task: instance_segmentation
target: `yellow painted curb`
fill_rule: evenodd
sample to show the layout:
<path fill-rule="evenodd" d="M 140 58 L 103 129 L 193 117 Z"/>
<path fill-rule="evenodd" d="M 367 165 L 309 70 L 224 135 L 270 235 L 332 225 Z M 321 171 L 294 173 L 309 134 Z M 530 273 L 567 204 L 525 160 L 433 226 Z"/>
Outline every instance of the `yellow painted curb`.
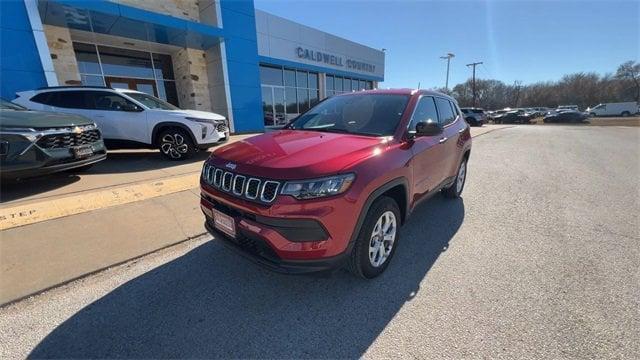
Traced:
<path fill-rule="evenodd" d="M 199 173 L 192 174 L 144 183 L 134 184 L 128 186 L 63 197 L 63 198 L 48 200 L 10 207 L 0 209 L 0 230 L 4 230 L 62 217 L 73 215 L 103 208 L 135 202 L 195 188 L 199 186 Z"/>

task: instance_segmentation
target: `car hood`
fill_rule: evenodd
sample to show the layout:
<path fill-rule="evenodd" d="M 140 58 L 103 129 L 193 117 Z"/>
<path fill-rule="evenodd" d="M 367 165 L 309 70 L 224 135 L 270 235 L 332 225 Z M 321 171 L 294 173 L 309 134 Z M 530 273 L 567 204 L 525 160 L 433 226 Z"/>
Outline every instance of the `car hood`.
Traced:
<path fill-rule="evenodd" d="M 312 131 L 292 130 L 280 130 L 259 135 L 230 144 L 215 151 L 210 158 L 213 165 L 248 175 L 277 179 L 301 179 L 319 177 L 335 174 L 344 171 L 348 171 L 349 166 L 371 156 L 378 154 L 388 147 L 390 138 L 373 137 Z"/>
<path fill-rule="evenodd" d="M 166 115 L 183 119 L 187 117 L 191 117 L 210 120 L 213 122 L 219 120 L 225 120 L 225 117 L 221 115 L 215 113 L 202 111 L 192 110 L 165 110 L 153 109 L 149 111 L 157 112 Z"/>
<path fill-rule="evenodd" d="M 67 127 L 93 124 L 93 122 L 86 118 L 79 115 L 34 111 L 30 110 L 26 111 L 6 110 L 0 110 L 0 124 L 5 127 L 36 128 L 34 129 L 52 128 Z"/>

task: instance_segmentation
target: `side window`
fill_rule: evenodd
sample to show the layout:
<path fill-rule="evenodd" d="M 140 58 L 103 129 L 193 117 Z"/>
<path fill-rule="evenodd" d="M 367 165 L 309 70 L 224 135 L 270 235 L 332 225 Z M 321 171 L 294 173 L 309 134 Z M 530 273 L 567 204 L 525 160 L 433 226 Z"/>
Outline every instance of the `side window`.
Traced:
<path fill-rule="evenodd" d="M 119 95 L 110 92 L 98 91 L 89 91 L 88 94 L 89 101 L 91 105 L 91 108 L 98 110 L 117 111 L 125 111 L 124 109 L 127 107 L 137 107 L 135 104 Z"/>
<path fill-rule="evenodd" d="M 449 100 L 442 98 L 435 98 L 440 120 L 440 123 L 444 126 L 451 123 L 455 120 L 456 116 L 453 111 L 452 106 Z"/>
<path fill-rule="evenodd" d="M 45 92 L 36 95 L 29 100 L 31 101 L 42 104 L 48 105 L 52 105 L 51 103 L 52 95 L 56 93 L 49 92 Z"/>
<path fill-rule="evenodd" d="M 434 101 L 433 97 L 428 96 L 421 98 L 416 106 L 414 113 L 411 120 L 409 130 L 415 130 L 415 127 L 418 122 L 422 122 L 431 119 L 438 122 L 438 115 Z"/>
<path fill-rule="evenodd" d="M 85 96 L 86 92 L 82 91 L 61 91 L 56 93 L 56 95 L 53 100 L 53 106 L 65 108 L 82 109 L 89 109 L 85 100 Z"/>

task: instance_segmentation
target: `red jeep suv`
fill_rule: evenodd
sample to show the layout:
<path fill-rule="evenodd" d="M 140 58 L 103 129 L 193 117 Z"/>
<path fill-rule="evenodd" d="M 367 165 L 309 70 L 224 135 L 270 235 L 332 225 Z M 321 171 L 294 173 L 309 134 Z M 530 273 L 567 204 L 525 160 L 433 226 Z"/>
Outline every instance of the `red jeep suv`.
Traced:
<path fill-rule="evenodd" d="M 295 119 L 281 130 L 266 133 L 227 145 L 216 150 L 204 164 L 201 179 L 201 206 L 206 218 L 205 227 L 233 249 L 253 260 L 276 271 L 298 273 L 331 270 L 346 264 L 355 275 L 371 279 L 384 271 L 393 256 L 400 237 L 399 229 L 419 202 L 440 191 L 447 197 L 458 198 L 464 187 L 471 144 L 469 128 L 455 100 L 449 96 L 431 91 L 403 89 L 362 91 L 335 96 L 321 102 Z"/>

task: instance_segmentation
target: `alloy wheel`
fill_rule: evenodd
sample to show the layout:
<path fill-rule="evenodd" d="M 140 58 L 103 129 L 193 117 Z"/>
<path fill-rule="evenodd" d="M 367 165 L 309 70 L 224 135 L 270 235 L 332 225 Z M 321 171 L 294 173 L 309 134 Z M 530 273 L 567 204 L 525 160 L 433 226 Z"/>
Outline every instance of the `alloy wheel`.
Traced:
<path fill-rule="evenodd" d="M 397 227 L 397 222 L 395 214 L 391 211 L 386 211 L 380 216 L 375 225 L 370 238 L 369 245 L 369 261 L 373 267 L 380 267 L 388 258 L 393 248 L 396 237 Z"/>
<path fill-rule="evenodd" d="M 466 172 L 466 161 L 463 161 L 460 166 L 456 180 L 456 192 L 459 194 L 462 190 L 465 182 Z"/>
<path fill-rule="evenodd" d="M 167 134 L 162 137 L 160 149 L 166 155 L 174 159 L 179 159 L 185 155 L 188 151 L 188 146 L 185 142 L 184 137 L 180 134 L 176 133 L 174 134 Z"/>

